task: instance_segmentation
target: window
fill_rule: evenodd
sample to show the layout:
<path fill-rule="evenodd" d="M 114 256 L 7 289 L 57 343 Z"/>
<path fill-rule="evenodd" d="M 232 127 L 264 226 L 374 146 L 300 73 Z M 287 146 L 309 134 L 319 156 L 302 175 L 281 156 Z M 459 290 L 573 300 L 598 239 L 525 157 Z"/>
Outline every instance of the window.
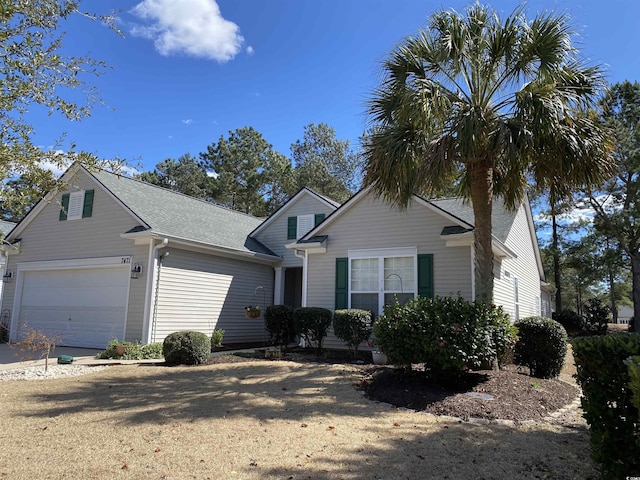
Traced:
<path fill-rule="evenodd" d="M 434 293 L 433 270 L 433 254 L 417 254 L 415 246 L 407 248 L 349 251 L 350 258 L 336 258 L 335 309 L 354 308 L 371 310 L 377 315 L 382 313 L 383 306 L 397 301 L 404 303 L 417 295 L 433 298 Z"/>
<path fill-rule="evenodd" d="M 93 199 L 94 195 L 94 190 L 80 190 L 74 192 L 63 194 L 61 201 L 62 207 L 60 211 L 59 218 L 60 221 L 73 220 L 77 220 L 83 218 L 87 218 L 92 216 Z"/>
<path fill-rule="evenodd" d="M 350 265 L 349 269 L 350 277 L 349 292 L 350 308 L 364 309 L 373 311 L 375 315 L 381 314 L 384 305 L 393 303 L 396 299 L 402 303 L 416 296 L 416 260 L 417 256 L 415 248 L 402 249 L 364 250 L 350 252 Z"/>
<path fill-rule="evenodd" d="M 302 237 L 325 219 L 325 214 L 307 214 L 305 215 L 301 215 L 288 217 L 287 235 L 287 239 L 298 239 Z"/>
<path fill-rule="evenodd" d="M 514 277 L 513 279 L 514 291 L 514 295 L 515 321 L 518 321 L 520 319 L 519 310 L 519 282 L 518 277 Z"/>

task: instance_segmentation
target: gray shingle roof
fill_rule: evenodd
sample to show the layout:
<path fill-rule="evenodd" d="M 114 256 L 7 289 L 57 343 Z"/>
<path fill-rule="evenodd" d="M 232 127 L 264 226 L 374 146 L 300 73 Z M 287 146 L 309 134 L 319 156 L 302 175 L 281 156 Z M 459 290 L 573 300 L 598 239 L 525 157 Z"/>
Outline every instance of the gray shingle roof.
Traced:
<path fill-rule="evenodd" d="M 1 220 L 0 221 L 0 233 L 2 237 L 6 236 L 16 225 L 17 224 L 12 222 Z"/>
<path fill-rule="evenodd" d="M 517 213 L 517 211 L 508 210 L 501 199 L 494 198 L 492 212 L 493 235 L 501 242 L 505 242 Z M 472 226 L 475 225 L 472 205 L 469 203 L 464 203 L 461 198 L 445 198 L 443 199 L 431 199 L 430 202 L 450 214 L 462 220 Z"/>
<path fill-rule="evenodd" d="M 248 252 L 277 256 L 269 249 L 258 241 L 248 236 L 263 220 L 201 200 L 137 180 L 103 171 L 91 173 L 95 178 L 147 225 L 149 229 L 136 227 L 136 231 L 149 230 L 154 233 L 179 238 L 212 246 L 226 248 L 243 252 Z"/>

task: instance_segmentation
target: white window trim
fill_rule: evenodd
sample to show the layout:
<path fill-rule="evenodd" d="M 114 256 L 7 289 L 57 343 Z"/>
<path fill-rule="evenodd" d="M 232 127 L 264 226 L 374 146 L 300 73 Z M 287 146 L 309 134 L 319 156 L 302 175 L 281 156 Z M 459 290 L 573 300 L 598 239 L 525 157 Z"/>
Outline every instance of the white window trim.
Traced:
<path fill-rule="evenodd" d="M 67 220 L 77 220 L 82 219 L 83 212 L 85 191 L 83 189 L 78 191 L 74 191 L 69 194 L 69 203 L 67 209 Z"/>
<path fill-rule="evenodd" d="M 377 293 L 378 297 L 378 308 L 379 314 L 382 314 L 384 302 L 385 293 L 392 293 L 385 290 L 384 285 L 384 259 L 396 257 L 413 257 L 413 297 L 417 298 L 418 283 L 417 247 L 397 247 L 395 248 L 367 249 L 351 250 L 348 251 L 348 307 L 352 308 L 351 298 L 353 293 L 368 293 L 370 294 Z M 351 284 L 352 260 L 357 259 L 364 259 L 367 258 L 378 258 L 378 291 L 352 291 Z"/>

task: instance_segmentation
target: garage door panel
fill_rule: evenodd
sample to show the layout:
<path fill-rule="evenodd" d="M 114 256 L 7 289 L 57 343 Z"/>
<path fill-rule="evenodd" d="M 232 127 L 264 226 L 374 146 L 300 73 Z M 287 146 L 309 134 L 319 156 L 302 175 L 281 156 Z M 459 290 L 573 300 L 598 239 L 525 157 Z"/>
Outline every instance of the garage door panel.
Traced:
<path fill-rule="evenodd" d="M 128 299 L 129 268 L 119 266 L 98 268 L 74 268 L 62 270 L 35 270 L 22 272 L 22 294 L 18 322 L 18 335 L 23 334 L 25 325 L 59 337 L 61 345 L 103 348 L 113 338 L 123 339 Z"/>

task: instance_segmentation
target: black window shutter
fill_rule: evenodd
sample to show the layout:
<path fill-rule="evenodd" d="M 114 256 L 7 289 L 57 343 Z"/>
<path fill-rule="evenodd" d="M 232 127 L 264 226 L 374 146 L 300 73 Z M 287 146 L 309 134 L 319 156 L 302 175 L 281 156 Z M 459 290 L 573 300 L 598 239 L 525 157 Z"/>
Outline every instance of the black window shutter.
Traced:
<path fill-rule="evenodd" d="M 82 218 L 87 218 L 92 216 L 92 211 L 94 194 L 94 190 L 87 190 L 84 194 L 84 200 L 83 207 Z"/>
<path fill-rule="evenodd" d="M 423 297 L 434 298 L 433 272 L 433 254 L 420 254 L 417 256 L 418 264 L 418 295 Z"/>
<path fill-rule="evenodd" d="M 297 217 L 293 216 L 294 217 L 288 217 L 287 239 L 296 239 L 297 235 Z"/>
<path fill-rule="evenodd" d="M 319 213 L 321 214 L 315 214 L 314 225 L 315 226 L 316 226 L 322 222 L 325 218 L 325 214 L 323 213 Z"/>
<path fill-rule="evenodd" d="M 335 310 L 348 308 L 348 258 L 336 258 L 336 274 L 335 297 Z"/>
<path fill-rule="evenodd" d="M 59 220 L 62 221 L 66 221 L 67 219 L 67 214 L 69 205 L 70 195 L 71 194 L 67 193 L 62 195 L 61 202 L 61 209 L 59 215 Z"/>

